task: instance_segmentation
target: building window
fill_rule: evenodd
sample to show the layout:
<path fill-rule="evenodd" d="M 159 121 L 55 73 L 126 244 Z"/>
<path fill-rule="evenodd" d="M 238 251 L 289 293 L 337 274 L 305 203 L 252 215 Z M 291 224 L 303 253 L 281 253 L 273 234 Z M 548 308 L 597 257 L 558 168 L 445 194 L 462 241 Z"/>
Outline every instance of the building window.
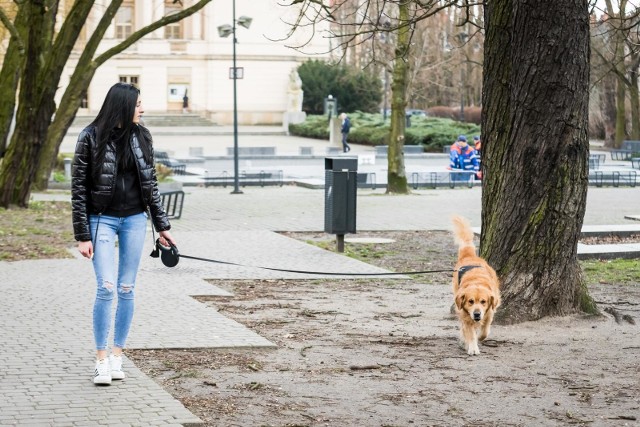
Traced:
<path fill-rule="evenodd" d="M 165 26 L 165 39 L 183 39 L 183 29 L 182 20 L 177 22 L 172 23 Z M 166 16 L 174 14 L 183 10 L 176 2 L 172 0 L 168 0 L 165 4 L 165 14 Z"/>
<path fill-rule="evenodd" d="M 137 87 L 139 87 L 139 76 L 125 75 L 120 75 L 118 80 L 122 83 L 125 83 L 132 84 Z"/>
<path fill-rule="evenodd" d="M 118 39 L 124 39 L 128 37 L 132 34 L 133 30 L 133 16 L 134 8 L 132 3 L 122 5 L 118 10 L 115 17 L 115 37 Z"/>

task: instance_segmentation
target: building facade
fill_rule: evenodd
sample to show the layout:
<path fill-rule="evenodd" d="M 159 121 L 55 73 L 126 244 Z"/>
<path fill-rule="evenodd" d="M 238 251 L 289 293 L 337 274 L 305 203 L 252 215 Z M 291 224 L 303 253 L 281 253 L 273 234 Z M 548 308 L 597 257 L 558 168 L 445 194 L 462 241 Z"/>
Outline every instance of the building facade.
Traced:
<path fill-rule="evenodd" d="M 218 26 L 233 24 L 233 6 L 235 1 L 236 22 L 242 16 L 253 18 L 249 29 L 236 25 L 236 61 L 238 69 L 237 94 L 238 124 L 279 124 L 283 122 L 283 114 L 291 109 L 291 73 L 313 53 L 315 58 L 328 56 L 329 45 L 320 34 L 313 34 L 303 28 L 296 31 L 292 37 L 286 38 L 298 12 L 295 8 L 282 6 L 277 0 L 215 0 L 191 16 L 179 22 L 157 29 L 99 67 L 93 79 L 79 114 L 95 114 L 100 107 L 109 87 L 118 81 L 134 83 L 141 89 L 143 104 L 147 113 L 182 112 L 185 95 L 189 98 L 187 111 L 198 113 L 221 125 L 233 123 L 233 35 L 223 38 L 218 33 Z M 98 55 L 120 43 L 131 34 L 168 14 L 175 13 L 194 4 L 197 0 L 125 0 L 104 37 L 98 50 Z M 68 82 L 83 46 L 107 8 L 108 0 L 97 0 L 77 47 L 68 64 L 61 83 L 64 88 Z M 286 46 L 300 44 L 310 39 L 303 53 Z"/>

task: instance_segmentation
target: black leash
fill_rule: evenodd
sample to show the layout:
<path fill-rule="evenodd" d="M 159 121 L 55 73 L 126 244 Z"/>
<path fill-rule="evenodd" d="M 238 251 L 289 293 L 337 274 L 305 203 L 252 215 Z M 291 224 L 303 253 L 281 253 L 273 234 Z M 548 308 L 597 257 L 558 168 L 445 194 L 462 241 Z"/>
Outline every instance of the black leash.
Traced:
<path fill-rule="evenodd" d="M 273 271 L 303 274 L 325 275 L 346 276 L 380 276 L 403 275 L 413 275 L 444 272 L 453 272 L 456 271 L 452 269 L 440 270 L 428 270 L 422 271 L 400 272 L 370 273 L 350 273 L 328 272 L 283 269 L 248 265 L 211 259 L 179 254 L 180 258 L 190 259 L 221 264 L 255 268 Z"/>
<path fill-rule="evenodd" d="M 350 273 L 330 272 L 299 270 L 283 269 L 259 266 L 255 266 L 206 258 L 180 254 L 176 246 L 170 243 L 169 247 L 162 246 L 158 238 L 155 242 L 154 248 L 150 256 L 156 258 L 160 258 L 165 266 L 169 267 L 173 267 L 177 265 L 180 258 L 190 259 L 195 260 L 220 264 L 262 269 L 264 270 L 302 274 L 324 275 L 335 276 L 382 276 L 405 275 L 414 275 L 445 272 L 454 272 L 454 269 L 432 270 L 401 272 L 367 273 Z"/>

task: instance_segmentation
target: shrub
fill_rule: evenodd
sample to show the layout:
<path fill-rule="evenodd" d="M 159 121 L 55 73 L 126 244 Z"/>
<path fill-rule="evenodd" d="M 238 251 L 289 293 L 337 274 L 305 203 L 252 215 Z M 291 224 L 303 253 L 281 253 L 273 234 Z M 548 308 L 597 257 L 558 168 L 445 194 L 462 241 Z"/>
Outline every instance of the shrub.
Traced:
<path fill-rule="evenodd" d="M 464 134 L 470 139 L 475 135 L 480 135 L 480 127 L 472 123 L 463 123 L 448 119 L 429 117 L 411 117 L 411 126 L 405 129 L 405 145 L 423 145 L 426 152 L 434 152 L 441 153 L 443 146 L 452 144 L 460 134 Z M 349 142 L 366 145 L 387 145 L 389 134 L 389 121 L 383 123 L 381 114 L 374 114 L 355 112 L 350 115 L 352 127 L 349 137 Z M 290 125 L 289 130 L 292 135 L 329 140 L 329 125 L 326 116 L 308 116 L 304 123 Z"/>

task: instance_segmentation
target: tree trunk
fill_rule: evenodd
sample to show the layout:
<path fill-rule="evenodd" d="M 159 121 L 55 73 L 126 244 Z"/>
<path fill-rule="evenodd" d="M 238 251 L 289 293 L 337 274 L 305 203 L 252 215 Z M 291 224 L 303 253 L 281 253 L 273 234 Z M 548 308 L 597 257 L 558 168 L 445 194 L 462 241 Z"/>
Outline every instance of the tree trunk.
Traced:
<path fill-rule="evenodd" d="M 636 67 L 630 70 L 630 78 L 631 86 L 629 89 L 630 96 L 631 116 L 631 122 L 632 120 L 630 138 L 633 140 L 640 140 L 640 98 L 638 90 L 638 68 Z M 638 57 L 637 53 L 635 56 Z"/>
<path fill-rule="evenodd" d="M 605 134 L 604 147 L 611 148 L 615 148 L 615 122 L 616 122 L 615 85 L 616 81 L 613 73 L 604 77 L 602 89 L 601 98 L 604 128 Z"/>
<path fill-rule="evenodd" d="M 406 89 L 408 81 L 409 69 L 410 27 L 408 23 L 409 15 L 408 2 L 400 2 L 398 6 L 399 10 L 399 21 L 400 27 L 398 31 L 395 62 L 393 67 L 392 80 L 392 105 L 389 141 L 388 148 L 388 178 L 387 193 L 407 194 L 409 192 L 405 170 L 403 149 L 404 145 L 406 120 L 405 116 L 406 98 Z"/>
<path fill-rule="evenodd" d="M 40 54 L 44 51 L 47 41 L 46 9 L 43 0 L 34 0 L 21 4 L 28 16 L 29 28 L 26 49 L 25 65 L 20 85 L 19 102 L 16 120 L 16 128 L 3 161 L 0 173 L 0 206 L 5 207 L 12 205 L 27 207 L 30 193 L 31 183 L 35 174 L 37 162 L 45 139 L 48 126 L 51 116 L 55 110 L 55 105 L 52 96 L 45 99 L 41 98 L 41 85 L 46 83 L 37 79 L 43 66 L 43 59 Z"/>
<path fill-rule="evenodd" d="M 632 52 L 630 56 L 631 60 L 629 66 L 629 83 L 628 88 L 630 96 L 631 118 L 631 127 L 630 138 L 633 140 L 640 140 L 640 97 L 638 83 L 638 69 L 640 66 L 640 52 Z"/>
<path fill-rule="evenodd" d="M 577 244 L 584 217 L 588 180 L 588 153 L 589 16 L 586 3 L 567 0 L 532 1 L 522 0 L 495 0 L 485 4 L 486 32 L 482 130 L 484 174 L 482 204 L 481 254 L 497 270 L 502 282 L 503 305 L 498 311 L 498 320 L 508 323 L 539 319 L 544 316 L 569 314 L 581 310 L 593 312 L 596 306 L 587 293 L 577 258 Z"/>
<path fill-rule="evenodd" d="M 14 23 L 16 29 L 22 40 L 20 41 L 12 36 L 4 56 L 0 73 L 0 97 L 3 101 L 0 105 L 0 158 L 2 158 L 6 150 L 11 124 L 14 118 L 15 108 L 16 94 L 23 65 L 25 56 L 24 47 L 23 43 L 28 37 L 26 22 L 26 7 L 19 7 Z"/>
<path fill-rule="evenodd" d="M 626 88 L 623 80 L 618 76 L 616 83 L 616 110 L 615 133 L 615 139 L 614 148 L 620 148 L 626 135 L 626 108 L 625 104 Z"/>

